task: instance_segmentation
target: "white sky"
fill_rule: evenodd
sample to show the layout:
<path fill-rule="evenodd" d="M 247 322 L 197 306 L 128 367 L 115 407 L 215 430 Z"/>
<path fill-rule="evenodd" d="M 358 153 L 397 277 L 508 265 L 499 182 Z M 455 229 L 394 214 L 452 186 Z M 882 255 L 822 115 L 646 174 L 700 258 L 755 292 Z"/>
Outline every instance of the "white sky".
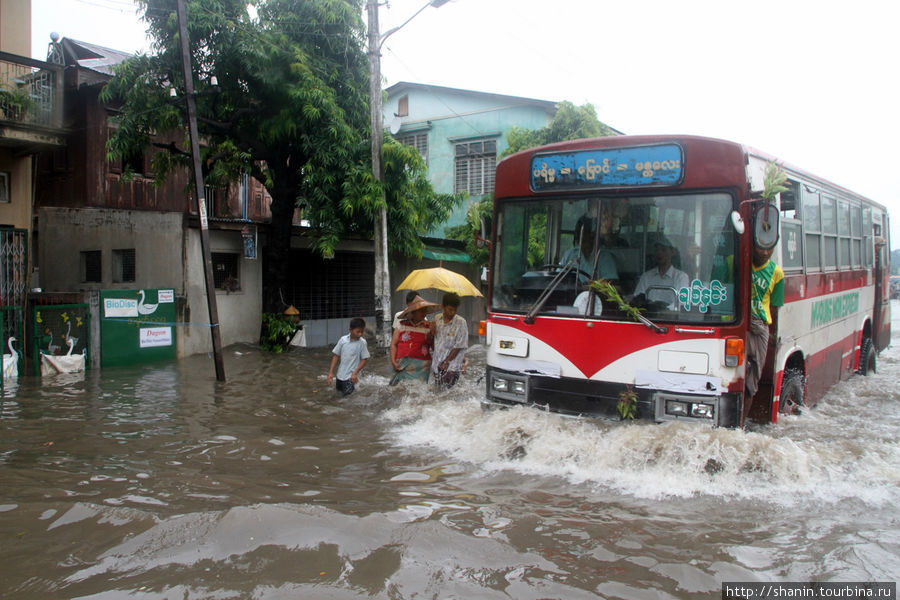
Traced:
<path fill-rule="evenodd" d="M 900 85 L 898 77 L 900 3 L 890 0 L 743 0 L 639 0 L 453 0 L 438 9 L 429 7 L 384 43 L 382 65 L 386 85 L 406 81 L 581 104 L 592 102 L 601 120 L 627 134 L 677 133 L 713 136 L 748 144 L 888 206 L 893 217 L 891 248 L 900 248 Z M 149 48 L 133 3 L 128 0 L 33 0 L 33 56 L 45 59 L 49 32 L 118 49 L 136 51 Z M 427 0 L 392 0 L 380 9 L 381 32 L 403 22 Z"/>

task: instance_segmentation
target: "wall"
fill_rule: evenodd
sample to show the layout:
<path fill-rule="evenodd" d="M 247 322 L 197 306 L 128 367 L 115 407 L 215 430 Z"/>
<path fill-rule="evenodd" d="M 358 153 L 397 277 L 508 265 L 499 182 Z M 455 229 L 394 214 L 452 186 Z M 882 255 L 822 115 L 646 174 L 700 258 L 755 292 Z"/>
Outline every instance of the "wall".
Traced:
<path fill-rule="evenodd" d="M 183 294 L 182 241 L 184 227 L 182 214 L 144 211 L 122 211 L 96 208 L 78 209 L 43 207 L 39 212 L 42 233 L 39 241 L 40 285 L 44 292 L 66 292 L 105 289 L 173 288 L 178 296 Z M 135 249 L 135 281 L 113 283 L 112 250 Z M 101 250 L 102 282 L 82 282 L 81 251 Z"/>
<path fill-rule="evenodd" d="M 6 173 L 9 187 L 8 192 L 8 202 L 0 202 L 0 224 L 30 230 L 31 228 L 31 199 L 32 193 L 31 170 L 32 156 L 20 156 L 7 149 L 0 148 L 0 172 Z"/>
<path fill-rule="evenodd" d="M 223 347 L 238 343 L 257 343 L 259 339 L 262 307 L 262 271 L 261 258 L 253 260 L 241 258 L 239 269 L 241 289 L 233 292 L 216 290 L 216 301 L 220 327 L 221 342 Z M 212 338 L 208 325 L 210 321 L 208 308 L 200 233 L 198 229 L 192 228 L 188 230 L 186 248 L 185 273 L 187 309 L 184 316 L 189 325 L 179 328 L 179 356 L 212 352 Z M 243 253 L 242 239 L 239 231 L 222 231 L 210 230 L 210 252 L 230 252 Z"/>
<path fill-rule="evenodd" d="M 26 57 L 31 57 L 31 0 L 0 0 L 0 50 Z"/>
<path fill-rule="evenodd" d="M 32 157 L 14 153 L 12 150 L 0 149 L 0 171 L 9 173 L 9 203 L 0 203 L 0 224 L 27 230 L 31 240 L 32 164 Z M 0 50 L 25 57 L 31 57 L 31 0 L 0 0 Z"/>

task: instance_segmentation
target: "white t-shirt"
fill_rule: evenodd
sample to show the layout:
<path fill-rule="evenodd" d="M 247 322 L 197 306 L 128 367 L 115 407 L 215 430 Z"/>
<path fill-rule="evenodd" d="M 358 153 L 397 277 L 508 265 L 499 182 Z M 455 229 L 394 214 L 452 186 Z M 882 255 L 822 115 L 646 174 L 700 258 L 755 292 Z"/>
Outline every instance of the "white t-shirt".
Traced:
<path fill-rule="evenodd" d="M 362 359 L 368 359 L 370 356 L 365 338 L 359 338 L 353 341 L 349 333 L 341 337 L 331 352 L 340 357 L 336 378 L 343 381 L 349 380 Z"/>

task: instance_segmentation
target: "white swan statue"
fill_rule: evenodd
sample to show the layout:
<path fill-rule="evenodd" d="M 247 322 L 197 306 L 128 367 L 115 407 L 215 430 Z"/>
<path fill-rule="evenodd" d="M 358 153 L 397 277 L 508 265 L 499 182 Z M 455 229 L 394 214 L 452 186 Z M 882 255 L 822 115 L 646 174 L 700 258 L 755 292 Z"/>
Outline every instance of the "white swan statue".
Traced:
<path fill-rule="evenodd" d="M 141 315 L 148 315 L 154 313 L 157 309 L 159 303 L 151 304 L 145 304 L 145 294 L 143 290 L 139 290 L 140 300 L 138 307 L 138 313 Z"/>
<path fill-rule="evenodd" d="M 18 376 L 18 352 L 11 346 L 16 339 L 15 337 L 9 337 L 7 345 L 9 350 L 8 354 L 3 354 L 3 377 L 4 381 L 17 378 Z"/>
<path fill-rule="evenodd" d="M 71 340 L 66 340 L 69 348 L 67 354 L 62 356 L 53 356 L 41 353 L 41 375 L 43 376 L 64 373 L 77 373 L 85 370 L 86 354 L 86 348 L 79 354 L 72 354 L 74 345 Z"/>
<path fill-rule="evenodd" d="M 72 346 L 77 345 L 79 338 L 70 336 L 71 330 L 71 321 L 67 321 L 67 331 L 64 337 L 67 344 L 70 339 L 72 342 Z"/>

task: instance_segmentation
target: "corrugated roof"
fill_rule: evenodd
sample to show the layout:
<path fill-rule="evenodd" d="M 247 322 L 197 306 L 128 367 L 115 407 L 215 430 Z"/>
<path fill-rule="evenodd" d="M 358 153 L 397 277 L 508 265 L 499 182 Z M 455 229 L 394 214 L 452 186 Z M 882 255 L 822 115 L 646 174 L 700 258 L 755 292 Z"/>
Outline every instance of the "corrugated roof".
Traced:
<path fill-rule="evenodd" d="M 109 76 L 113 75 L 113 67 L 134 56 L 133 54 L 69 38 L 63 38 L 61 42 L 66 66 L 76 65 Z"/>

